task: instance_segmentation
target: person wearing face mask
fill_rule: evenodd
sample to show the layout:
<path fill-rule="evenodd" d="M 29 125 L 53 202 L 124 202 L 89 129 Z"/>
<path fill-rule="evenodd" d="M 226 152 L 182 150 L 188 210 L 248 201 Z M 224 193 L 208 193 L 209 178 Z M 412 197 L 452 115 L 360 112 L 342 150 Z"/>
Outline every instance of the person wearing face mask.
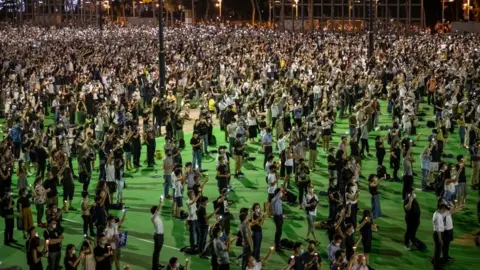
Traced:
<path fill-rule="evenodd" d="M 333 239 L 329 244 L 327 248 L 327 250 L 328 258 L 330 262 L 330 266 L 334 264 L 335 262 L 335 255 L 338 250 L 341 250 L 341 247 L 340 247 L 343 240 L 342 236 L 337 234 L 333 237 Z"/>
<path fill-rule="evenodd" d="M 357 254 L 359 255 L 356 255 L 356 259 L 351 269 L 354 270 L 367 270 L 371 269 L 367 266 L 367 263 L 365 255 L 361 254 Z"/>
<path fill-rule="evenodd" d="M 259 262 L 260 260 L 260 252 L 262 239 L 263 235 L 262 228 L 264 221 L 267 216 L 268 215 L 264 214 L 262 216 L 260 204 L 256 203 L 252 206 L 252 210 L 250 224 L 252 232 L 253 246 L 253 254 L 252 254 L 255 260 Z"/>
<path fill-rule="evenodd" d="M 1 204 L 2 210 L 1 210 L 5 223 L 4 240 L 4 244 L 7 245 L 11 245 L 12 243 L 16 243 L 17 241 L 13 239 L 14 225 L 14 212 L 15 202 L 12 196 L 12 193 L 8 187 L 5 191 L 5 195 L 1 200 Z"/>
<path fill-rule="evenodd" d="M 275 225 L 276 230 L 275 233 L 275 250 L 278 252 L 282 252 L 283 250 L 280 245 L 280 242 L 283 231 L 283 213 L 282 196 L 283 194 L 281 189 L 277 188 L 274 193 L 271 203 L 273 218 Z"/>
<path fill-rule="evenodd" d="M 26 242 L 26 248 L 27 264 L 29 265 L 29 269 L 32 270 L 43 270 L 42 260 L 43 254 L 42 250 L 40 250 L 40 240 L 34 226 L 33 228 L 33 226 L 28 229 L 27 234 L 28 232 L 28 239 Z M 46 246 L 45 244 L 44 249 L 45 251 Z"/>
<path fill-rule="evenodd" d="M 73 244 L 69 244 L 68 246 L 67 244 L 64 260 L 64 269 L 67 270 L 76 270 L 81 260 L 82 260 L 86 257 L 85 256 L 82 252 L 78 258 L 76 254 L 76 249 L 74 245 Z"/>
<path fill-rule="evenodd" d="M 188 269 L 189 264 L 189 260 L 187 258 L 186 261 L 185 266 L 182 266 L 180 263 L 179 259 L 175 257 L 174 257 L 170 258 L 170 259 L 166 269 L 169 270 L 181 270 Z"/>
<path fill-rule="evenodd" d="M 315 243 L 317 240 L 315 234 L 315 225 L 314 225 L 317 212 L 318 196 L 314 193 L 314 189 L 313 185 L 310 185 L 307 190 L 307 194 L 304 196 L 303 201 L 303 205 L 306 211 L 307 215 L 307 219 L 308 227 L 306 239 L 310 240 L 309 239 L 309 235 L 312 235 Z"/>
<path fill-rule="evenodd" d="M 220 227 L 216 227 L 213 231 L 214 238 L 213 243 L 214 251 L 217 258 L 218 268 L 218 270 L 229 270 L 230 268 L 230 263 L 228 250 L 226 244 L 221 238 L 223 234 L 223 233 Z"/>
<path fill-rule="evenodd" d="M 48 269 L 53 270 L 60 270 L 61 250 L 61 245 L 64 238 L 61 232 L 57 227 L 57 220 L 50 220 L 49 225 L 44 232 L 43 236 L 46 242 L 48 250 Z"/>
<path fill-rule="evenodd" d="M 415 189 L 411 188 L 409 191 L 407 196 L 404 201 L 405 218 L 406 226 L 406 230 L 404 240 L 404 246 L 405 250 L 411 250 L 411 243 L 416 244 L 417 240 L 416 237 L 416 233 L 420 224 L 420 218 L 421 214 L 419 205 L 415 198 Z"/>
<path fill-rule="evenodd" d="M 437 211 L 433 215 L 432 221 L 433 225 L 433 237 L 435 245 L 434 252 L 434 256 L 431 262 L 432 262 L 435 270 L 443 269 L 443 267 L 441 259 L 444 236 L 445 227 L 444 216 L 447 211 L 448 211 L 446 202 L 443 200 L 441 200 L 438 205 Z"/>
<path fill-rule="evenodd" d="M 27 229 L 33 226 L 33 218 L 32 213 L 30 207 L 30 201 L 27 197 L 28 194 L 26 188 L 22 188 L 19 192 L 19 198 L 17 202 L 17 205 L 19 213 L 19 217 L 21 218 L 24 230 L 24 239 L 28 238 L 27 237 Z"/>
<path fill-rule="evenodd" d="M 317 253 L 315 249 L 316 247 L 316 242 L 314 241 L 309 241 L 309 243 L 307 251 L 302 254 L 303 259 L 305 263 L 305 269 L 314 270 L 318 270 L 321 268 L 321 264 L 322 260 L 318 253 Z"/>
<path fill-rule="evenodd" d="M 120 242 L 118 229 L 119 229 L 125 220 L 126 214 L 125 210 L 123 213 L 122 219 L 117 222 L 114 216 L 109 216 L 107 220 L 107 226 L 104 233 L 107 240 L 107 244 L 109 245 L 112 252 L 112 262 L 115 263 L 116 269 L 119 270 L 120 268 L 120 256 L 121 256 L 120 252 L 121 250 L 119 246 L 119 242 Z"/>
<path fill-rule="evenodd" d="M 291 269 L 298 270 L 304 270 L 305 268 L 305 264 L 304 257 L 302 256 L 304 252 L 304 250 L 301 243 L 297 242 L 296 242 L 293 247 L 293 255 L 289 257 L 288 262 L 289 263 L 293 261 L 296 261 Z"/>
<path fill-rule="evenodd" d="M 247 213 L 244 213 L 240 214 L 240 221 L 241 223 L 239 227 L 243 241 L 242 245 L 243 245 L 242 269 L 245 269 L 248 263 L 248 258 L 252 253 L 254 249 L 253 244 L 252 231 L 250 225 L 248 221 L 248 215 Z"/>
<path fill-rule="evenodd" d="M 94 249 L 94 253 L 96 264 L 96 269 L 109 270 L 113 269 L 112 268 L 112 262 L 111 258 L 113 254 L 113 252 L 110 247 L 111 246 L 107 245 L 107 240 L 104 234 L 100 233 L 97 238 L 97 245 Z"/>

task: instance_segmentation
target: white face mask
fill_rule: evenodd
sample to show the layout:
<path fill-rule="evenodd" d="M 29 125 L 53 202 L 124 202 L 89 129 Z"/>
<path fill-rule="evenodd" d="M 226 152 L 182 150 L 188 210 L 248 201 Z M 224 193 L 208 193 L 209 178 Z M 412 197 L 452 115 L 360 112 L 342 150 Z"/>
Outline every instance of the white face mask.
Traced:
<path fill-rule="evenodd" d="M 72 253 L 74 256 L 76 254 L 76 250 L 73 250 Z"/>
<path fill-rule="evenodd" d="M 260 209 L 258 208 L 256 209 L 255 210 L 256 213 L 260 213 Z"/>
<path fill-rule="evenodd" d="M 335 246 L 339 247 L 341 243 L 335 243 Z"/>
<path fill-rule="evenodd" d="M 51 226 L 53 227 L 51 228 L 56 229 L 57 225 L 55 224 Z"/>
<path fill-rule="evenodd" d="M 175 268 L 179 268 L 180 267 L 180 263 L 178 261 L 175 266 L 177 267 Z"/>

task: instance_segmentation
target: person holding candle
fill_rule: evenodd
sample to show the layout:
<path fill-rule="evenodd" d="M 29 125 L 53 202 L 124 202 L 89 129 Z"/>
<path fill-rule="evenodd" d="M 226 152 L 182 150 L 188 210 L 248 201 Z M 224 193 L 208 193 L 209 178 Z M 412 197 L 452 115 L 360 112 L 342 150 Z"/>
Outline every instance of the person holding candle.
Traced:
<path fill-rule="evenodd" d="M 97 245 L 94 250 L 94 254 L 96 262 L 96 269 L 109 270 L 113 269 L 112 268 L 112 262 L 111 258 L 113 254 L 111 247 L 107 244 L 107 240 L 104 234 L 100 233 L 97 238 Z"/>
<path fill-rule="evenodd" d="M 371 251 L 372 234 L 372 230 L 376 232 L 376 224 L 374 224 L 374 220 L 372 217 L 372 213 L 367 209 L 366 208 L 363 212 L 363 216 L 360 224 L 358 228 L 362 236 L 361 240 L 362 242 L 364 255 L 365 257 L 366 262 L 367 266 L 369 262 L 369 254 Z"/>
<path fill-rule="evenodd" d="M 47 266 L 49 270 L 60 270 L 61 250 L 61 245 L 64 238 L 61 232 L 57 227 L 57 221 L 53 219 L 49 221 L 49 224 L 45 231 L 43 235 L 45 240 L 48 251 L 48 266 Z"/>

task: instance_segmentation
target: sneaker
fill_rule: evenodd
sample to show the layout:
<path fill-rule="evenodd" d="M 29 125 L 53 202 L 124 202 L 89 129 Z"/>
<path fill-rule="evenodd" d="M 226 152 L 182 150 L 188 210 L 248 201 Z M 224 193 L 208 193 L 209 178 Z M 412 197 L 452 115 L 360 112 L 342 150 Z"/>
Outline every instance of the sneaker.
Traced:
<path fill-rule="evenodd" d="M 408 251 L 409 251 L 412 249 L 408 246 L 404 246 L 404 249 Z"/>

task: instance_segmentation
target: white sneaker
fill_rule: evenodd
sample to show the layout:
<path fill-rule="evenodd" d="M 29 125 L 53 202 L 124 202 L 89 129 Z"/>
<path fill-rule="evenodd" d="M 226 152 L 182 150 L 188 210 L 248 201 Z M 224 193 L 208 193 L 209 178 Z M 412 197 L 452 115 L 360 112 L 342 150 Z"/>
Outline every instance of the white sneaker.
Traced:
<path fill-rule="evenodd" d="M 404 246 L 404 249 L 408 251 L 409 251 L 412 249 L 408 246 Z"/>

